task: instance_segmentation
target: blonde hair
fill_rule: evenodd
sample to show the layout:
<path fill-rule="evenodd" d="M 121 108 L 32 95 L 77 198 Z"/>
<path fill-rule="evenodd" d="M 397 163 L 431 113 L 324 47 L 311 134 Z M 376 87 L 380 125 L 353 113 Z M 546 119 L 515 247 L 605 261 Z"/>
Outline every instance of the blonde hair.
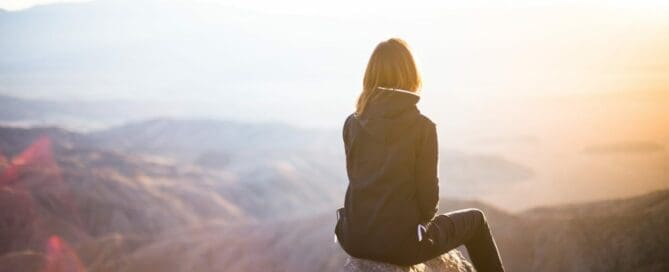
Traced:
<path fill-rule="evenodd" d="M 421 86 L 421 78 L 410 50 L 407 44 L 404 40 L 397 38 L 392 38 L 378 44 L 371 56 L 367 66 L 363 81 L 363 89 L 357 100 L 356 109 L 356 115 L 362 115 L 367 105 L 377 94 L 379 87 L 407 90 L 411 92 L 418 92 Z"/>

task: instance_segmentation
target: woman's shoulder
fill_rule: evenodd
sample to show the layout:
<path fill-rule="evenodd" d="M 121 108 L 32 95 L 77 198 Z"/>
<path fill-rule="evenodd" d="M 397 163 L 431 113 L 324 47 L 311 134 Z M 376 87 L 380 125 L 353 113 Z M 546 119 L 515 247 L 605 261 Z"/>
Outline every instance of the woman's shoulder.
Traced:
<path fill-rule="evenodd" d="M 354 112 L 350 114 L 346 117 L 345 122 L 349 122 L 349 120 L 351 120 L 355 118 L 356 118 L 356 113 Z"/>
<path fill-rule="evenodd" d="M 426 127 L 436 127 L 436 123 L 430 119 L 430 118 L 425 115 L 421 113 L 419 116 L 419 122 L 420 122 Z"/>
<path fill-rule="evenodd" d="M 349 114 L 346 118 L 343 125 L 345 127 L 349 126 L 352 121 L 356 118 L 355 113 L 356 112 Z"/>
<path fill-rule="evenodd" d="M 420 113 L 418 117 L 418 122 L 424 126 L 422 127 L 432 128 L 436 127 L 436 123 L 433 121 L 427 116 L 421 113 Z M 355 112 L 350 114 L 345 118 L 343 125 L 344 128 L 350 126 L 352 122 L 356 119 L 357 119 L 356 113 Z"/>

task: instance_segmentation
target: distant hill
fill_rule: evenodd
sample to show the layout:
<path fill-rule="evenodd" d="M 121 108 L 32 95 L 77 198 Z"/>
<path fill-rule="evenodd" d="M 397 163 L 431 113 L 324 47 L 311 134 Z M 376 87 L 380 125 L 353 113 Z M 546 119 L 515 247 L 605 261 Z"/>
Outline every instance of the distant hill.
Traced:
<path fill-rule="evenodd" d="M 479 202 L 442 200 L 441 211 L 472 207 L 483 208 L 491 222 L 507 271 L 666 271 L 669 267 L 666 255 L 669 249 L 669 236 L 665 231 L 669 225 L 669 190 L 632 198 L 575 205 L 568 207 L 551 207 L 515 214 L 511 214 Z M 235 270 L 320 271 L 340 271 L 345 259 L 345 253 L 332 241 L 334 217 L 330 212 L 319 216 L 303 219 L 246 225 L 231 228 L 214 224 L 207 227 L 193 229 L 161 239 L 153 245 L 134 251 L 127 266 L 128 271 L 145 271 L 156 266 L 161 271 L 177 267 L 179 271 L 210 271 L 212 267 L 223 267 Z"/>
<path fill-rule="evenodd" d="M 547 208 L 516 214 L 511 214 L 479 202 L 442 200 L 441 211 L 470 207 L 482 208 L 488 215 L 507 269 L 511 271 L 666 271 L 669 264 L 664 255 L 669 246 L 667 236 L 663 230 L 667 228 L 669 192 L 664 191 L 634 198 L 577 205 L 568 208 L 562 207 Z M 245 271 L 341 271 L 346 255 L 332 239 L 334 220 L 333 214 L 328 212 L 314 217 L 229 225 L 217 222 L 170 232 L 153 239 L 140 239 L 130 236 L 105 237 L 81 245 L 78 250 L 85 263 L 90 263 L 93 271 L 216 271 L 220 269 Z M 596 220 L 585 221 L 576 210 L 605 205 L 610 207 L 633 206 L 655 211 L 648 213 L 623 208 L 624 213 L 606 212 L 589 215 Z M 560 214 L 561 220 L 555 220 L 556 213 Z"/>
<path fill-rule="evenodd" d="M 95 152 L 127 156 L 127 160 L 139 163 L 146 161 L 159 161 L 169 167 L 191 170 L 192 180 L 205 179 L 215 181 L 215 189 L 227 199 L 236 203 L 240 208 L 256 217 L 269 217 L 286 207 L 301 207 L 306 201 L 310 209 L 294 209 L 294 212 L 311 213 L 342 202 L 342 196 L 347 185 L 341 137 L 339 131 L 298 128 L 278 123 L 248 123 L 228 121 L 203 120 L 154 119 L 82 134 L 56 128 L 20 128 L 0 127 L 0 151 L 10 156 L 18 153 L 41 136 L 49 137 L 57 149 L 68 155 L 76 156 L 80 152 Z M 450 191 L 459 191 L 465 197 L 479 190 L 491 190 L 529 177 L 533 173 L 530 169 L 501 157 L 443 150 L 441 164 L 442 178 L 449 182 Z M 117 160 L 108 163 L 115 167 L 127 164 L 126 160 Z"/>
<path fill-rule="evenodd" d="M 252 169 L 248 167 L 266 168 L 268 164 L 279 162 L 283 165 L 291 165 L 306 177 L 317 177 L 322 182 L 330 182 L 342 189 L 346 181 L 342 142 L 340 132 L 334 130 L 304 129 L 278 123 L 251 123 L 211 120 L 154 119 L 120 126 L 89 134 L 91 139 L 105 147 L 134 154 L 139 153 L 166 156 L 185 163 L 192 163 L 209 168 L 218 169 L 226 169 L 243 172 Z M 483 191 L 493 191 L 503 186 L 528 179 L 534 175 L 532 169 L 498 155 L 469 153 L 456 150 L 440 150 L 440 170 L 441 178 L 457 189 L 441 192 L 447 194 L 457 190 L 460 197 L 475 195 Z"/>
<path fill-rule="evenodd" d="M 554 271 L 669 271 L 669 261 L 666 257 L 669 250 L 669 232 L 665 231 L 669 226 L 669 190 L 664 190 L 630 198 L 534 209 L 520 215 L 527 218 L 529 226 L 534 229 L 533 244 L 533 271 L 549 267 Z M 524 236 L 519 235 L 519 240 Z"/>
<path fill-rule="evenodd" d="M 22 148 L 20 153 L 0 159 L 0 214 L 3 230 L 0 234 L 0 240 L 13 242 L 1 244 L 0 253 L 17 250 L 40 249 L 37 245 L 52 235 L 57 235 L 69 241 L 82 242 L 96 237 L 117 233 L 150 237 L 165 230 L 198 223 L 209 218 L 242 222 L 247 218 L 243 209 L 216 193 L 212 193 L 204 173 L 194 172 L 165 163 L 137 158 L 118 153 L 70 146 L 67 141 L 55 139 L 74 139 L 76 135 L 56 130 L 42 130 L 55 138 L 40 137 L 42 133 L 26 135 L 25 130 L 16 130 L 12 138 L 6 130 L 1 129 L 0 147 L 4 151 L 18 146 Z M 34 138 L 29 145 L 19 146 L 16 141 L 28 141 Z"/>
<path fill-rule="evenodd" d="M 121 100 L 97 101 L 58 100 L 26 98 L 22 98 L 0 94 L 0 122 L 4 124 L 11 124 L 25 127 L 32 126 L 56 126 L 68 128 L 80 131 L 98 130 L 125 123 L 131 120 L 143 119 L 156 114 L 161 106 L 156 103 L 151 104 Z"/>
<path fill-rule="evenodd" d="M 81 196 L 86 197 L 87 192 L 82 186 L 93 186 L 93 193 L 103 190 L 96 187 L 117 184 L 131 190 L 144 191 L 149 198 L 154 197 L 170 202 L 170 198 L 178 197 L 160 194 L 173 192 L 189 202 L 188 206 L 212 197 L 217 201 L 230 202 L 241 214 L 250 218 L 270 218 L 287 209 L 294 215 L 314 213 L 325 207 L 332 206 L 343 192 L 346 183 L 339 183 L 331 164 L 324 168 L 326 163 L 321 160 L 311 162 L 295 153 L 273 160 L 262 157 L 263 152 L 253 152 L 259 157 L 253 158 L 233 157 L 237 161 L 223 169 L 202 167 L 179 160 L 175 157 L 166 157 L 140 152 L 126 152 L 121 149 L 105 148 L 105 144 L 94 137 L 54 128 L 29 129 L 0 127 L 0 153 L 9 158 L 16 157 L 43 138 L 49 139 L 53 152 L 53 157 L 61 172 L 64 185 L 72 190 L 81 190 Z M 218 204 L 208 203 L 196 210 L 216 210 L 220 208 L 222 213 L 226 210 Z M 131 200 L 117 199 L 124 205 L 144 205 Z M 100 198 L 116 198 L 124 195 L 111 194 L 98 196 Z M 86 180 L 118 180 L 106 183 Z M 137 187 L 140 183 L 146 190 Z M 134 193 L 127 193 L 129 198 Z M 161 207 L 168 208 L 169 204 Z"/>
<path fill-rule="evenodd" d="M 256 159 L 261 159 L 269 157 L 274 158 L 285 156 L 286 152 L 292 153 L 313 150 L 339 154 L 343 148 L 339 135 L 331 130 L 303 129 L 280 123 L 258 123 L 197 119 L 167 119 L 163 118 L 136 122 L 110 128 L 105 130 L 93 132 L 89 134 L 92 139 L 106 147 L 133 153 L 155 154 L 172 157 L 185 162 L 192 162 L 198 159 L 205 153 L 233 153 L 238 154 L 262 152 L 263 156 Z"/>
<path fill-rule="evenodd" d="M 46 246 L 47 241 L 70 244 L 57 247 L 60 251 L 72 248 L 74 256 L 91 271 L 211 271 L 223 267 L 235 270 L 340 271 L 345 255 L 333 241 L 334 211 L 343 195 L 344 180 L 333 180 L 336 170 L 320 174 L 331 180 L 313 178 L 328 161 L 314 163 L 317 157 L 299 160 L 294 154 L 281 162 L 262 157 L 267 164 L 250 163 L 248 175 L 240 175 L 244 159 L 234 163 L 239 168 L 198 166 L 154 153 L 133 152 L 134 148 L 145 150 L 141 145 L 120 145 L 112 149 L 114 140 L 123 135 L 140 137 L 143 129 L 112 136 L 113 130 L 97 134 L 78 134 L 55 128 L 6 128 L 0 128 L 0 241 L 0 264 L 4 267 L 37 267 L 53 253 L 53 245 Z M 520 213 L 511 213 L 480 202 L 442 199 L 439 211 L 473 207 L 483 209 L 489 218 L 505 262 L 510 271 L 665 271 L 669 266 L 664 255 L 669 249 L 669 238 L 665 230 L 669 225 L 669 190 L 633 198 L 535 209 Z M 239 139 L 222 132 L 239 133 L 251 141 L 264 141 L 271 130 L 256 134 L 243 134 L 236 129 L 254 131 L 253 126 L 242 125 L 226 131 L 227 125 L 180 121 L 151 121 L 145 128 L 158 128 L 154 135 L 166 146 L 173 140 L 177 147 L 181 138 L 188 139 L 185 132 L 163 137 L 165 127 L 216 127 L 223 139 Z M 205 135 L 196 133 L 195 139 L 207 143 Z M 293 129 L 281 129 L 289 136 Z"/>

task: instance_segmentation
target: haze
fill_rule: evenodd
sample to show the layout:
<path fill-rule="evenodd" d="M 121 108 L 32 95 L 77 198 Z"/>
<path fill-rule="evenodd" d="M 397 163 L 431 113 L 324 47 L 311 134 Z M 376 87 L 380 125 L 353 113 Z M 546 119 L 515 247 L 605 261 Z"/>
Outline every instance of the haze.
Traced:
<path fill-rule="evenodd" d="M 390 37 L 403 37 L 412 46 L 425 79 L 420 109 L 438 123 L 442 149 L 501 156 L 532 169 L 532 176 L 479 197 L 513 210 L 540 205 L 627 196 L 669 187 L 669 106 L 669 6 L 659 1 L 638 2 L 580 1 L 515 2 L 512 9 L 503 4 L 478 1 L 469 5 L 438 1 L 409 7 L 393 2 L 359 4 L 354 1 L 317 5 L 309 1 L 284 2 L 210 1 L 99 1 L 32 6 L 53 1 L 3 1 L 0 6 L 10 11 L 0 13 L 0 93 L 21 98 L 66 101 L 113 101 L 144 104 L 155 116 L 279 122 L 307 128 L 339 129 L 345 117 L 352 111 L 367 60 L 376 43 Z"/>

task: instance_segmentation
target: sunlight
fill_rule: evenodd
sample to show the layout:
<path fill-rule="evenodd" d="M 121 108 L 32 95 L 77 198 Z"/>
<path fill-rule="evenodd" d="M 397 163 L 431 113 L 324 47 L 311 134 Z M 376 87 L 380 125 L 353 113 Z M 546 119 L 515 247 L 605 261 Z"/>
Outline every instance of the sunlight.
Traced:
<path fill-rule="evenodd" d="M 669 190 L 669 1 L 575 0 L 465 1 L 169 0 L 0 0 L 0 219 L 0 267 L 15 271 L 339 271 L 350 259 L 345 248 L 332 243 L 333 230 L 341 245 L 361 245 L 361 256 L 418 257 L 424 236 L 439 250 L 452 245 L 437 245 L 445 237 L 468 244 L 458 233 L 494 234 L 502 260 L 511 272 L 540 267 L 547 271 L 639 271 L 668 268 L 666 237 Z M 456 250 L 440 255 L 487 272 L 471 251 L 466 258 Z M 370 114 L 364 115 L 356 103 L 361 93 Z M 364 252 L 373 249 L 410 249 L 405 252 Z M 445 231 L 450 225 L 470 230 Z"/>

